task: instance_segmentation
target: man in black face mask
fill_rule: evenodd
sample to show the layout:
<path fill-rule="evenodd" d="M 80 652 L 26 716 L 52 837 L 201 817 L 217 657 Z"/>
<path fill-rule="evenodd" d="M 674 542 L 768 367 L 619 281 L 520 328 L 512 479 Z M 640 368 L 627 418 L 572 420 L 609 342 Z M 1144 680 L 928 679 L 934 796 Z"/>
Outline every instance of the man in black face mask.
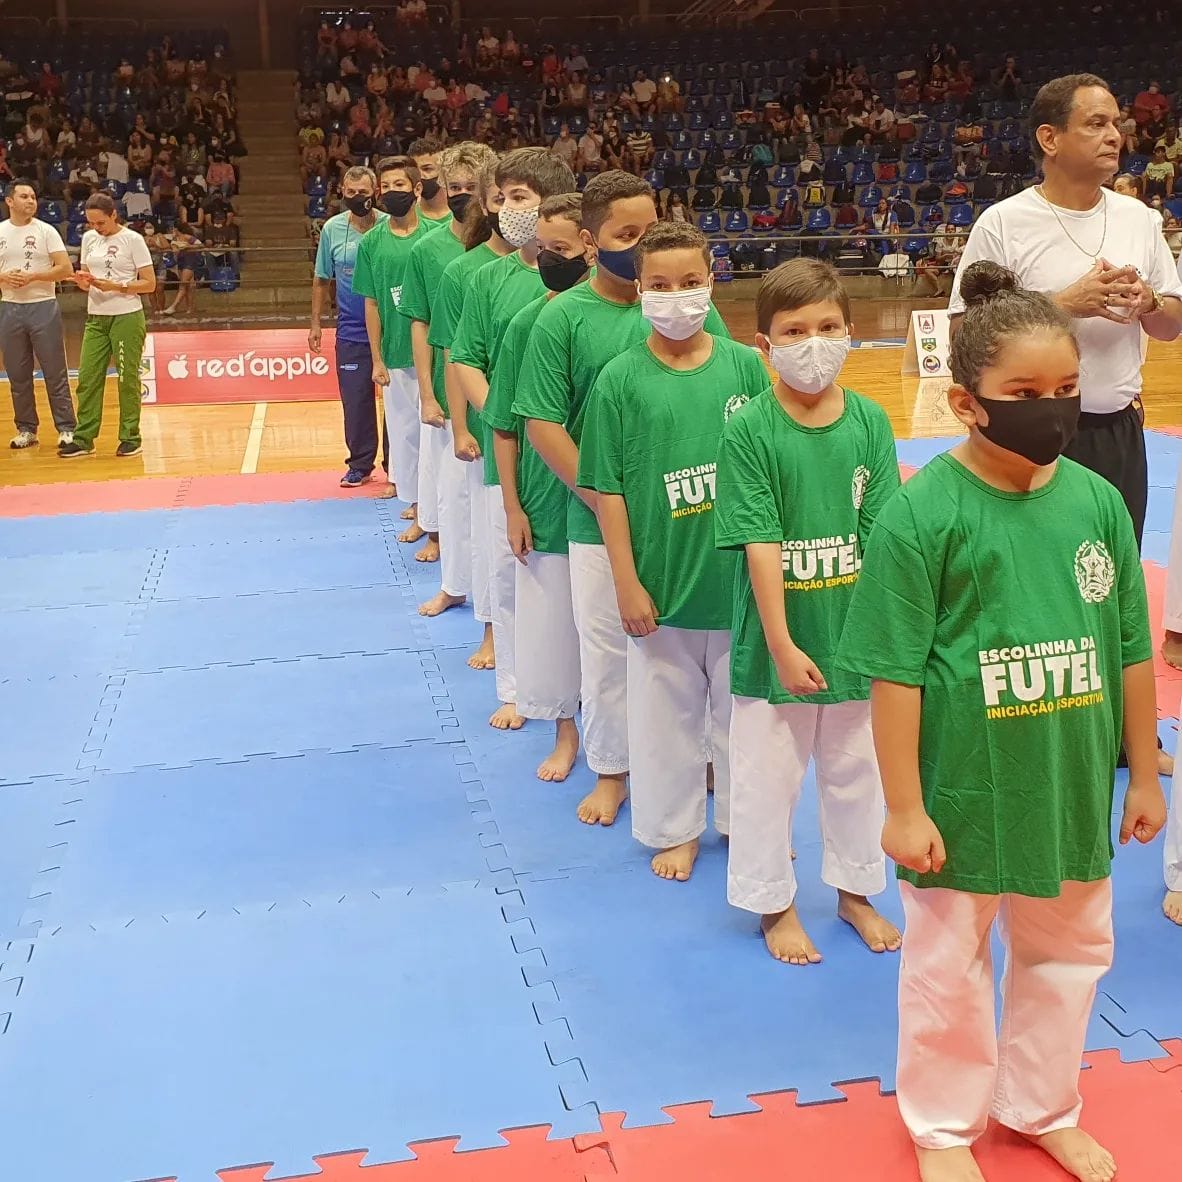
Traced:
<path fill-rule="evenodd" d="M 418 239 L 432 231 L 418 215 L 416 206 L 421 192 L 420 172 L 410 157 L 390 157 L 378 163 L 379 206 L 388 219 L 364 238 L 358 251 L 353 291 L 365 299 L 365 317 L 371 356 L 373 381 L 382 388 L 386 425 L 390 443 L 390 483 L 396 486 L 412 511 L 411 524 L 398 540 L 409 543 L 418 541 L 424 534 L 413 512 L 417 505 L 420 415 L 418 390 L 410 334 L 410 320 L 399 313 L 403 284 L 413 247 Z M 424 561 L 435 561 L 439 555 L 437 546 L 422 556 Z"/>
<path fill-rule="evenodd" d="M 346 488 L 358 488 L 369 480 L 376 462 L 378 443 L 370 350 L 365 318 L 364 298 L 354 292 L 353 279 L 358 248 L 364 235 L 385 215 L 374 211 L 375 177 L 367 167 L 352 167 L 343 175 L 341 193 L 345 209 L 327 220 L 321 232 L 316 257 L 312 293 L 311 325 L 308 340 L 310 351 L 320 353 L 322 338 L 321 322 L 329 284 L 335 280 L 338 311 L 335 352 L 338 384 L 343 409 L 345 442 L 348 448 L 347 470 L 339 483 Z"/>
<path fill-rule="evenodd" d="M 440 157 L 444 147 L 432 137 L 423 137 L 415 140 L 410 144 L 407 154 L 412 158 L 420 173 L 421 193 L 418 203 L 418 216 L 428 223 L 428 228 L 445 225 L 451 218 L 447 196 L 440 179 Z"/>

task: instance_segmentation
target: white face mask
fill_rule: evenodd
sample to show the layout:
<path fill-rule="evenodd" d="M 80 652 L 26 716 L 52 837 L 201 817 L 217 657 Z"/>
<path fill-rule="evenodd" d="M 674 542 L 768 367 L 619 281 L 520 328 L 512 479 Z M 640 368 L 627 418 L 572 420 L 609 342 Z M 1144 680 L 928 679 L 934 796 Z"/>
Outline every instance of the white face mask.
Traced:
<path fill-rule="evenodd" d="M 517 209 L 501 208 L 498 217 L 501 237 L 515 248 L 521 248 L 536 237 L 537 226 L 540 206 L 536 206 L 528 209 Z"/>
<path fill-rule="evenodd" d="M 839 337 L 812 336 L 800 342 L 788 345 L 772 345 L 770 352 L 771 365 L 782 380 L 794 390 L 811 395 L 819 395 L 831 386 L 842 369 L 851 347 L 849 334 Z"/>
<path fill-rule="evenodd" d="M 641 313 L 659 334 L 669 339 L 680 341 L 687 340 L 702 329 L 710 309 L 711 286 L 671 292 L 650 291 L 641 293 Z"/>

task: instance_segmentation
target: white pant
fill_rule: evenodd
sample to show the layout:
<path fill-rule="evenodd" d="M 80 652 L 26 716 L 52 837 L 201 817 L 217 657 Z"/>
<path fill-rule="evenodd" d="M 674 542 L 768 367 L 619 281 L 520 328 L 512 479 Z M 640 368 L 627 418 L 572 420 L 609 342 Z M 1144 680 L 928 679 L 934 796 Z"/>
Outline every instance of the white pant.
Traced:
<path fill-rule="evenodd" d="M 504 703 L 515 703 L 517 694 L 515 671 L 515 586 L 517 561 L 508 543 L 506 518 L 500 486 L 482 486 L 480 500 L 485 512 L 485 538 L 489 560 L 489 589 L 496 665 L 495 670 L 498 701 Z"/>
<path fill-rule="evenodd" d="M 452 449 L 442 459 L 440 470 L 440 514 L 441 587 L 449 595 L 471 596 L 474 615 L 479 622 L 488 623 L 492 620 L 490 593 L 487 515 L 484 501 L 481 463 L 457 460 Z"/>
<path fill-rule="evenodd" d="M 436 533 L 440 531 L 441 473 L 442 465 L 447 455 L 454 454 L 450 422 L 445 422 L 441 428 L 420 423 L 418 492 L 418 519 L 420 527 L 429 532 Z"/>
<path fill-rule="evenodd" d="M 897 1093 L 901 1115 L 916 1145 L 938 1149 L 971 1145 L 985 1130 L 989 1116 L 1018 1132 L 1037 1135 L 1077 1125 L 1082 1105 L 1078 1084 L 1087 1025 L 1098 982 L 1111 965 L 1113 949 L 1111 880 L 1089 883 L 1064 882 L 1059 899 L 1033 898 L 1017 895 L 990 896 L 939 888 L 917 889 L 905 882 L 899 883 L 906 921 L 899 980 L 899 1039 Z M 995 1025 L 993 966 L 989 933 L 996 917 L 1007 952 L 1002 987 L 1003 1013 L 999 1032 Z"/>
<path fill-rule="evenodd" d="M 730 728 L 731 802 L 731 837 L 728 864 L 728 899 L 731 904 L 764 915 L 786 910 L 794 901 L 798 884 L 791 855 L 793 817 L 810 759 L 815 761 L 822 845 L 822 880 L 830 886 L 858 895 L 874 895 L 886 889 L 886 865 L 880 842 L 884 818 L 883 793 L 874 750 L 868 701 L 818 705 L 795 703 L 774 705 L 762 699 L 734 697 Z"/>
<path fill-rule="evenodd" d="M 584 748 L 589 768 L 601 775 L 621 774 L 629 771 L 626 637 L 620 620 L 610 564 L 605 546 L 570 542 L 569 553 L 573 610 L 579 637 L 582 714 L 584 726 Z"/>
<path fill-rule="evenodd" d="M 1167 889 L 1171 891 L 1182 891 L 1182 779 L 1176 762 L 1172 780 L 1171 798 L 1167 824 L 1164 852 L 1165 880 Z"/>
<path fill-rule="evenodd" d="M 1163 623 L 1166 630 L 1174 632 L 1182 632 L 1182 471 L 1180 471 L 1175 490 L 1174 513 L 1164 598 Z"/>
<path fill-rule="evenodd" d="M 566 554 L 553 554 L 534 551 L 527 555 L 527 564 L 515 563 L 515 664 L 518 712 L 527 718 L 546 719 L 573 718 L 578 706 L 580 687 L 579 639 L 574 621 L 569 560 Z"/>
<path fill-rule="evenodd" d="M 390 384 L 383 388 L 383 406 L 390 448 L 390 481 L 397 485 L 401 499 L 409 501 L 418 496 L 419 472 L 419 436 L 421 423 L 418 382 L 414 368 L 402 369 L 389 369 Z"/>
<path fill-rule="evenodd" d="M 689 630 L 663 625 L 646 637 L 629 639 L 627 650 L 627 674 L 631 801 L 634 838 L 648 846 L 663 850 L 698 838 L 706 828 L 707 805 L 706 768 L 713 759 L 716 829 L 725 834 L 729 829 L 730 782 L 727 753 L 731 705 L 729 686 L 730 632 L 726 631 Z"/>

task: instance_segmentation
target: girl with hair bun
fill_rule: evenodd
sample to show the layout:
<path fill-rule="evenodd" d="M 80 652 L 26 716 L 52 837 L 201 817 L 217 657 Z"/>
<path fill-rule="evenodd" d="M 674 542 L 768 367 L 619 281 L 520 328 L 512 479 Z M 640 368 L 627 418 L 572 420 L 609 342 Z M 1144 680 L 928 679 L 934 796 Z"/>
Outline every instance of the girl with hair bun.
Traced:
<path fill-rule="evenodd" d="M 896 862 L 907 925 L 900 974 L 899 1108 L 916 1148 L 923 1182 L 981 1182 L 971 1148 L 991 1117 L 1021 1134 L 1084 1182 L 1107 1182 L 1115 1176 L 1113 1157 L 1081 1129 L 1078 1081 L 1088 1016 L 1113 952 L 1110 825 L 1115 771 L 1122 735 L 1130 772 L 1118 840 L 1149 842 L 1165 822 L 1165 801 L 1156 773 L 1156 708 L 1145 588 L 1132 524 L 1119 492 L 1104 479 L 1063 456 L 1080 416 L 1079 354 L 1070 319 L 1047 296 L 1022 289 L 1013 273 L 991 262 L 976 262 L 961 277 L 965 313 L 952 340 L 950 405 L 969 437 L 920 471 L 883 507 L 869 541 L 842 637 L 839 664 L 871 678 L 872 721 L 887 807 L 882 847 Z M 1006 950 L 1002 1020 L 997 1034 L 989 933 L 996 921 Z"/>

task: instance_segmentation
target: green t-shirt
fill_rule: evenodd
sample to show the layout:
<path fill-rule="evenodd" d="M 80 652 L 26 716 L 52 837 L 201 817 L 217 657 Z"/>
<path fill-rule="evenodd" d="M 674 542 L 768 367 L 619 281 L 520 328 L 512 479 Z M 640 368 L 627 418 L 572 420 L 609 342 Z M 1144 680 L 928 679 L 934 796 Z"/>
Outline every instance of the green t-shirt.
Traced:
<path fill-rule="evenodd" d="M 480 269 L 500 257 L 486 242 L 464 252 L 447 264 L 441 277 L 432 307 L 432 317 L 428 333 L 428 344 L 441 351 L 451 349 L 455 331 L 463 309 L 464 299 L 473 275 Z M 469 432 L 478 439 L 482 438 L 482 426 L 479 412 L 469 404 L 466 415 Z"/>
<path fill-rule="evenodd" d="M 898 876 L 918 887 L 943 887 L 978 893 L 1057 897 L 1064 881 L 1094 882 L 1110 874 L 1113 784 L 1122 729 L 1123 668 L 1152 658 L 1145 584 L 1129 515 L 1119 495 L 1105 480 L 1065 458 L 1046 486 L 1026 494 L 993 489 L 947 454 L 927 465 L 882 510 L 868 546 L 841 642 L 838 662 L 861 675 L 922 688 L 919 765 L 925 807 L 942 834 L 949 860 L 941 873 L 920 875 L 900 868 Z"/>
<path fill-rule="evenodd" d="M 900 483 L 893 433 L 886 413 L 875 402 L 846 389 L 843 414 L 827 427 L 809 428 L 793 420 L 770 391 L 728 420 L 719 451 L 715 532 L 718 547 L 741 549 L 751 543 L 777 543 L 781 546 L 786 614 L 793 641 L 818 664 L 829 689 L 806 697 L 790 695 L 778 678 L 758 611 L 745 555 L 734 585 L 731 661 L 731 693 L 778 703 L 802 702 L 819 704 L 868 699 L 868 679 L 838 668 L 835 659 L 842 628 L 858 576 L 862 553 L 877 513 Z"/>
<path fill-rule="evenodd" d="M 490 382 L 497 362 L 501 340 L 512 317 L 526 305 L 545 293 L 546 289 L 537 269 L 528 265 L 516 252 L 496 260 L 473 277 L 453 340 L 451 359 L 454 363 L 464 364 L 481 371 Z M 485 484 L 494 486 L 499 482 L 487 426 L 482 439 Z"/>
<path fill-rule="evenodd" d="M 464 254 L 462 243 L 450 231 L 440 234 L 430 233 L 418 240 L 412 249 L 403 283 L 399 313 L 409 319 L 430 325 L 443 273 L 450 262 Z M 443 349 L 432 347 L 432 381 L 435 398 L 445 417 L 449 417 L 444 380 Z"/>
<path fill-rule="evenodd" d="M 417 220 L 415 231 L 406 235 L 395 234 L 389 227 L 389 222 L 376 225 L 364 236 L 358 250 L 352 286 L 354 293 L 377 301 L 382 327 L 381 349 L 383 360 L 388 368 L 404 369 L 413 367 L 409 325 L 409 320 L 398 313 L 404 279 L 412 250 L 416 243 L 431 232 L 422 220 Z"/>
<path fill-rule="evenodd" d="M 425 212 L 420 204 L 417 208 L 417 213 L 419 220 L 426 224 L 428 230 L 442 228 L 449 226 L 453 220 L 453 215 L 449 210 L 439 217 L 435 217 Z"/>
<path fill-rule="evenodd" d="M 563 425 L 577 447 L 580 442 L 586 399 L 605 364 L 632 346 L 647 339 L 652 329 L 641 313 L 639 303 L 618 304 L 601 297 L 585 282 L 554 298 L 542 311 L 531 335 L 513 410 L 524 419 L 536 419 Z M 568 539 L 574 543 L 603 544 L 595 515 L 579 498 L 568 492 Z M 704 328 L 714 336 L 730 336 L 717 310 L 711 307 Z"/>
<path fill-rule="evenodd" d="M 755 351 L 721 336 L 714 339 L 710 359 L 693 370 L 674 370 L 655 357 L 645 341 L 633 346 L 603 367 L 586 405 L 579 455 L 578 486 L 625 498 L 637 575 L 656 605 L 658 623 L 686 629 L 729 630 L 736 555 L 717 550 L 713 539 L 718 448 L 727 416 L 768 388 L 768 374 Z"/>
<path fill-rule="evenodd" d="M 518 496 L 530 524 L 534 549 L 544 553 L 567 554 L 567 512 L 568 490 L 530 445 L 521 417 L 513 413 L 512 406 L 529 337 L 537 316 L 550 297 L 542 296 L 518 311 L 509 323 L 503 336 L 483 416 L 486 428 L 516 433 L 519 449 L 517 471 Z"/>

